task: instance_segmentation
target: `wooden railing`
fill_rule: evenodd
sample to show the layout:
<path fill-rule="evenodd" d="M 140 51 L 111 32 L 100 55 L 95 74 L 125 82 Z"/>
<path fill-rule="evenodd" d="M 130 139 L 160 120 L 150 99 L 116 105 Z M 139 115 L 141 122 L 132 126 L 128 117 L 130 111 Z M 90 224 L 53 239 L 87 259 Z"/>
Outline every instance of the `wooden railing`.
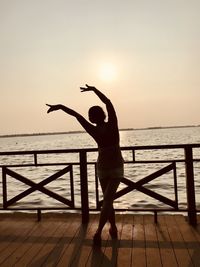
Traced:
<path fill-rule="evenodd" d="M 96 171 L 96 165 L 95 161 L 89 161 L 87 156 L 91 153 L 97 152 L 97 148 L 87 148 L 85 149 L 73 149 L 51 150 L 23 151 L 18 151 L 0 152 L 0 166 L 2 170 L 2 206 L 1 210 L 14 210 L 18 209 L 23 210 L 19 207 L 13 207 L 14 204 L 26 196 L 37 190 L 57 200 L 65 205 L 64 209 L 77 210 L 81 210 L 82 214 L 82 222 L 85 223 L 89 221 L 89 212 L 92 210 L 100 210 L 103 201 L 99 199 L 98 182 Z M 133 164 L 163 163 L 167 164 L 166 166 L 145 177 L 136 182 L 134 182 L 131 178 L 126 176 L 122 179 L 122 183 L 126 185 L 126 187 L 118 191 L 115 196 L 116 199 L 134 190 L 137 190 L 151 197 L 156 199 L 170 207 L 167 209 L 155 208 L 151 210 L 157 215 L 157 212 L 162 211 L 187 212 L 189 223 L 193 225 L 197 225 L 197 218 L 196 214 L 200 211 L 195 207 L 197 206 L 195 194 L 195 178 L 199 180 L 199 177 L 194 177 L 194 162 L 199 162 L 200 158 L 193 158 L 193 149 L 200 149 L 200 144 L 181 144 L 179 145 L 166 145 L 142 146 L 122 147 L 122 153 L 131 152 L 131 158 L 125 159 L 125 164 Z M 25 177 L 13 170 L 13 168 L 19 167 L 23 168 L 46 166 L 65 166 L 61 170 L 38 183 L 35 182 Z M 144 185 L 170 171 L 173 171 L 174 200 L 155 192 Z M 66 198 L 46 188 L 45 185 L 65 174 L 65 173 L 69 173 L 70 177 L 70 194 Z M 177 172 L 176 164 L 182 162 L 185 166 L 185 182 L 187 198 L 187 207 L 183 209 L 179 208 L 178 197 Z M 11 199 L 8 199 L 7 194 L 7 177 L 9 176 L 29 186 L 29 188 Z M 96 204 L 96 208 L 90 208 L 89 205 L 88 180 L 88 165 L 94 165 L 95 171 Z M 50 155 L 53 154 L 57 155 L 64 154 L 75 154 L 79 156 L 77 161 L 63 162 L 49 161 L 44 163 L 40 161 L 39 157 L 42 155 Z M 145 159 L 145 153 L 153 151 L 173 151 L 174 149 L 183 151 L 183 157 L 174 157 L 170 152 L 167 159 L 162 159 L 158 158 L 154 159 Z M 78 165 L 80 169 L 80 181 L 81 207 L 77 207 L 74 196 L 74 183 L 73 166 Z M 18 157 L 27 155 L 30 157 L 29 162 L 5 162 L 5 157 L 8 158 L 13 156 Z M 45 207 L 41 207 L 29 206 L 28 210 L 37 210 L 38 214 L 38 219 L 40 219 L 42 210 L 55 209 L 62 209 L 57 207 L 53 208 Z M 139 209 L 125 209 L 131 211 L 150 211 L 142 207 Z M 142 151 L 143 158 L 141 160 L 138 155 Z"/>

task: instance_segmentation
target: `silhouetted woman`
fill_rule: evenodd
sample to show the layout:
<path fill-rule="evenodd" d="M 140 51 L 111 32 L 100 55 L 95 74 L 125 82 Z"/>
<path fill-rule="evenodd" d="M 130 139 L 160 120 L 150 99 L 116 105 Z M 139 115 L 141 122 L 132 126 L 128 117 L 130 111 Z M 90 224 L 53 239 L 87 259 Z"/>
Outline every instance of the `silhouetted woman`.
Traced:
<path fill-rule="evenodd" d="M 48 113 L 57 110 L 61 110 L 75 117 L 86 131 L 93 137 L 96 142 L 98 147 L 97 173 L 102 189 L 104 198 L 103 199 L 103 205 L 101 211 L 99 223 L 96 233 L 94 236 L 93 241 L 94 245 L 101 245 L 101 233 L 105 224 L 109 220 L 111 226 L 109 232 L 112 238 L 117 238 L 117 228 L 115 222 L 115 214 L 113 206 L 114 196 L 120 183 L 120 181 L 123 177 L 123 160 L 119 144 L 119 135 L 118 124 L 116 114 L 113 106 L 110 100 L 106 96 L 93 86 L 88 86 L 86 83 L 86 87 L 81 87 L 81 92 L 93 91 L 100 99 L 106 106 L 108 117 L 107 123 L 105 120 L 106 116 L 103 110 L 100 106 L 94 106 L 89 109 L 89 122 L 81 115 L 75 111 L 61 104 L 57 105 L 52 105 L 46 104 L 49 106 Z"/>

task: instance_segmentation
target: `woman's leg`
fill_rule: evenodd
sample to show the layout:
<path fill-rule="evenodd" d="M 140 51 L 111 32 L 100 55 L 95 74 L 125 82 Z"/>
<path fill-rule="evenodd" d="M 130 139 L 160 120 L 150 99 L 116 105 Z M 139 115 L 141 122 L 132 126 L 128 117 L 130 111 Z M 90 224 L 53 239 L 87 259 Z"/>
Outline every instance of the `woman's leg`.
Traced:
<path fill-rule="evenodd" d="M 116 228 L 115 215 L 115 211 L 112 205 L 112 211 L 111 209 L 110 215 L 108 219 L 110 223 L 112 229 Z"/>
<path fill-rule="evenodd" d="M 98 234 L 101 234 L 103 228 L 107 221 L 109 220 L 110 224 L 111 222 L 111 227 L 116 227 L 115 224 L 115 214 L 113 206 L 114 196 L 116 192 L 120 182 L 120 179 L 110 179 L 106 180 L 102 180 L 101 182 L 102 190 L 104 195 L 104 199 L 102 208 L 100 216 L 99 225 L 97 231 Z"/>
<path fill-rule="evenodd" d="M 108 218 L 109 223 L 110 221 L 111 227 L 111 228 L 115 228 L 116 227 L 115 220 L 115 212 L 113 207 L 113 203 L 112 205 L 112 209 L 111 209 L 109 217 Z M 103 179 L 101 179 L 100 182 L 104 197 L 105 197 L 106 193 L 106 190 L 109 183 L 109 178 L 105 179 L 107 178 Z M 114 196 L 113 197 L 114 199 Z"/>

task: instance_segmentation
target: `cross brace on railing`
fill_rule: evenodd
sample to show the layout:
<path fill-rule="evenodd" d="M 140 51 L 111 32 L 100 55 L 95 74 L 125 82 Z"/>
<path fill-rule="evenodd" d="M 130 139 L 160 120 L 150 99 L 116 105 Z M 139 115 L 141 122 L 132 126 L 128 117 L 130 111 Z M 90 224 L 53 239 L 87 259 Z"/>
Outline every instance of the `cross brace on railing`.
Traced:
<path fill-rule="evenodd" d="M 121 182 L 128 186 L 127 187 L 123 189 L 122 189 L 115 194 L 115 199 L 119 198 L 124 195 L 134 190 L 137 190 L 145 194 L 162 202 L 172 207 L 176 210 L 178 209 L 177 189 L 176 172 L 176 166 L 175 161 L 167 166 L 147 176 L 136 182 L 134 182 L 126 178 L 123 178 Z M 166 173 L 167 173 L 172 170 L 173 170 L 174 178 L 174 186 L 175 200 L 172 200 L 153 191 L 145 187 L 144 186 L 144 185 L 153 180 L 161 176 Z M 103 200 L 102 200 L 98 202 L 98 207 L 99 207 L 103 204 Z"/>
<path fill-rule="evenodd" d="M 73 191 L 72 172 L 72 166 L 70 165 L 54 174 L 49 177 L 38 183 L 36 183 L 32 181 L 10 169 L 6 167 L 2 167 L 3 183 L 3 206 L 5 210 L 7 208 L 28 195 L 37 190 L 49 196 L 70 207 L 74 208 L 74 195 Z M 61 176 L 69 172 L 70 172 L 71 192 L 71 200 L 69 200 L 46 188 L 44 186 L 55 180 Z M 7 175 L 8 175 L 29 186 L 30 186 L 30 188 L 17 195 L 9 200 L 7 200 Z"/>

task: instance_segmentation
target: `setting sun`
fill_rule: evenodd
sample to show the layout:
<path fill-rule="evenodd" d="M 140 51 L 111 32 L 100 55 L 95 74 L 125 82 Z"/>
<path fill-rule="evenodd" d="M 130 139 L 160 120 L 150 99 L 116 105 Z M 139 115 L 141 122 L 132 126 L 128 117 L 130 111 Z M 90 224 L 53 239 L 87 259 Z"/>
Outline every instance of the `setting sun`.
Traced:
<path fill-rule="evenodd" d="M 112 81 L 116 79 L 117 77 L 117 71 L 115 65 L 114 65 L 111 63 L 105 63 L 101 65 L 99 70 L 99 74 L 100 78 L 104 81 Z"/>

